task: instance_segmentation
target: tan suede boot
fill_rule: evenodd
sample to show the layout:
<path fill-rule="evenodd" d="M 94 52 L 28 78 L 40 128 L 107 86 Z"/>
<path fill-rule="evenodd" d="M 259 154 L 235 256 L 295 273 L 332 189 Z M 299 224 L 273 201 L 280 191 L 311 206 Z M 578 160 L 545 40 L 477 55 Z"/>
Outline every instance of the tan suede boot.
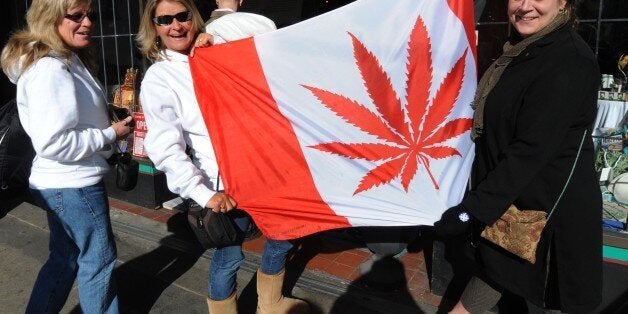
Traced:
<path fill-rule="evenodd" d="M 207 301 L 209 312 L 211 314 L 237 314 L 237 308 L 236 291 L 231 296 L 224 300 L 218 301 L 212 300 L 208 295 Z"/>
<path fill-rule="evenodd" d="M 283 296 L 282 291 L 285 271 L 283 269 L 279 274 L 273 275 L 264 274 L 261 270 L 258 270 L 257 275 L 257 288 L 258 298 L 257 313 L 260 314 L 306 314 L 310 312 L 309 306 L 307 302 L 300 300 Z"/>

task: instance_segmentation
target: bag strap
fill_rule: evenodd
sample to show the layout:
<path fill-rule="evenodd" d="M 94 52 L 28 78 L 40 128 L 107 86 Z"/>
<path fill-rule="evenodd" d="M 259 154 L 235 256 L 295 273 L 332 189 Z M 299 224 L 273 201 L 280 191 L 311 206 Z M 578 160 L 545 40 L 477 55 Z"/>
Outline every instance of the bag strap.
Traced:
<path fill-rule="evenodd" d="M 587 134 L 588 130 L 585 129 L 579 146 L 578 151 L 571 169 L 571 171 L 562 190 L 553 207 L 547 217 L 547 221 L 551 217 L 558 204 L 564 193 L 570 181 L 575 170 L 576 165 L 579 158 L 580 153 Z"/>

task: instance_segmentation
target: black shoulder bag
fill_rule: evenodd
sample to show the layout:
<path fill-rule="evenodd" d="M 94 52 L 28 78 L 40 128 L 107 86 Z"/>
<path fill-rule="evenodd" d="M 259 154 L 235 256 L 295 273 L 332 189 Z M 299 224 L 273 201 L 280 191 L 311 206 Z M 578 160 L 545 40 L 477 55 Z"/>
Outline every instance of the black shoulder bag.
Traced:
<path fill-rule="evenodd" d="M 207 249 L 232 245 L 236 243 L 238 239 L 238 230 L 228 213 L 219 213 L 213 212 L 210 208 L 206 208 L 198 204 L 192 200 L 188 200 L 189 203 L 187 217 L 189 223 L 196 237 L 202 246 Z"/>

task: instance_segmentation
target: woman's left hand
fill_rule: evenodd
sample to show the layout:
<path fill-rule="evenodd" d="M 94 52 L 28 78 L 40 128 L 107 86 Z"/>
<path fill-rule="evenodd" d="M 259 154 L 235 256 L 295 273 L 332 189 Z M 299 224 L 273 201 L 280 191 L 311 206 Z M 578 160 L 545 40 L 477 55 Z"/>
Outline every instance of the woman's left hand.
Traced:
<path fill-rule="evenodd" d="M 214 39 L 213 35 L 206 33 L 200 33 L 197 37 L 190 51 L 189 56 L 193 58 L 195 48 L 198 47 L 207 47 L 213 45 Z"/>
<path fill-rule="evenodd" d="M 447 210 L 442 214 L 441 219 L 434 224 L 434 228 L 437 235 L 443 237 L 449 237 L 461 235 L 466 233 L 470 230 L 471 224 L 473 217 L 466 209 L 461 203 L 459 205 L 452 207 Z"/>

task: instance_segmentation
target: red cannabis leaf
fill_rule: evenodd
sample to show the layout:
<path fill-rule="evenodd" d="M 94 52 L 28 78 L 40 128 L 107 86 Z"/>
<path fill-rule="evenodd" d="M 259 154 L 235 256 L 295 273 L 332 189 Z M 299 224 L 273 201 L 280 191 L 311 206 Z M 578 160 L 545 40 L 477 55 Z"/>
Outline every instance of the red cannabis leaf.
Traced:
<path fill-rule="evenodd" d="M 430 169 L 430 159 L 443 159 L 461 155 L 455 148 L 443 145 L 443 142 L 460 135 L 471 128 L 472 119 L 460 118 L 447 121 L 461 90 L 464 75 L 466 50 L 441 83 L 434 97 L 430 99 L 430 88 L 432 84 L 432 71 L 431 44 L 427 30 L 422 19 L 418 18 L 409 39 L 406 88 L 407 93 L 405 110 L 386 73 L 375 56 L 353 34 L 349 33 L 353 44 L 354 56 L 365 86 L 377 112 L 373 112 L 361 104 L 344 96 L 314 87 L 303 85 L 326 107 L 350 124 L 379 139 L 381 143 L 352 143 L 332 142 L 309 146 L 318 150 L 352 159 L 361 159 L 381 163 L 364 175 L 354 195 L 399 178 L 406 192 L 411 182 L 423 165 L 436 189 L 440 188 Z"/>

